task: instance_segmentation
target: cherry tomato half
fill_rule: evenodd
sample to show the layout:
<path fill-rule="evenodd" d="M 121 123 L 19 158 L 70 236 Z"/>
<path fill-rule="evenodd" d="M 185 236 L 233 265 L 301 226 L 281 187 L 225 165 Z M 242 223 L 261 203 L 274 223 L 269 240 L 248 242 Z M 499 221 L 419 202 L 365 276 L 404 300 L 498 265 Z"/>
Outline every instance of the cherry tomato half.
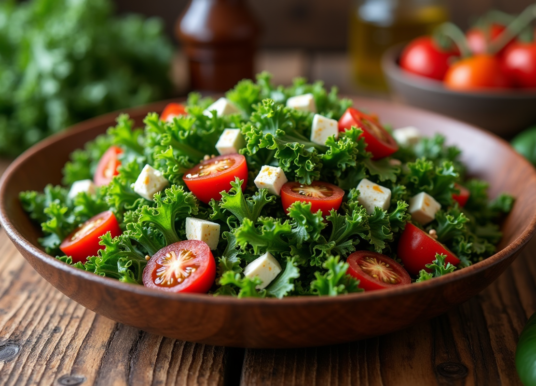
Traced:
<path fill-rule="evenodd" d="M 160 119 L 163 121 L 170 122 L 176 117 L 187 114 L 184 106 L 180 104 L 176 103 L 171 103 L 166 106 L 161 115 Z"/>
<path fill-rule="evenodd" d="M 414 40 L 407 45 L 402 54 L 400 60 L 400 67 L 404 70 L 411 73 L 436 80 L 443 80 L 453 57 L 459 57 L 459 51 L 454 48 L 450 50 L 443 50 L 435 43 L 433 38 L 428 36 L 418 38 Z"/>
<path fill-rule="evenodd" d="M 502 58 L 502 64 L 504 72 L 512 84 L 517 87 L 528 88 L 536 88 L 536 43 L 532 42 L 533 43 L 516 43 L 507 48 Z"/>
<path fill-rule="evenodd" d="M 456 189 L 457 189 L 461 192 L 458 194 L 452 194 L 452 198 L 456 201 L 457 201 L 460 207 L 464 207 L 468 200 L 470 195 L 470 191 L 464 187 L 458 184 L 455 184 Z"/>
<path fill-rule="evenodd" d="M 428 270 L 425 266 L 432 263 L 435 259 L 436 254 L 443 254 L 447 256 L 446 263 L 450 263 L 457 266 L 461 261 L 442 244 L 433 238 L 428 234 L 411 223 L 407 223 L 405 229 L 400 238 L 397 251 L 398 255 L 404 264 L 405 269 L 413 275 L 417 275 L 422 268 Z"/>
<path fill-rule="evenodd" d="M 281 189 L 281 199 L 283 207 L 287 212 L 290 205 L 297 201 L 311 203 L 311 212 L 315 214 L 318 210 L 322 211 L 323 216 L 327 216 L 332 209 L 338 210 L 341 205 L 344 195 L 344 191 L 338 187 L 332 184 L 318 181 L 314 181 L 311 185 L 302 184 L 298 182 L 288 182 L 283 185 Z"/>
<path fill-rule="evenodd" d="M 93 217 L 75 229 L 72 233 L 67 236 L 60 246 L 61 251 L 67 256 L 71 256 L 74 262 L 85 262 L 88 256 L 97 256 L 97 251 L 104 248 L 104 246 L 99 245 L 100 237 L 110 232 L 112 237 L 118 236 L 122 233 L 115 215 L 110 211 L 105 211 Z"/>
<path fill-rule="evenodd" d="M 398 150 L 398 144 L 389 133 L 382 126 L 377 118 L 377 117 L 363 113 L 355 109 L 350 107 L 346 111 L 339 120 L 338 125 L 339 132 L 343 132 L 354 126 L 363 130 L 361 137 L 363 137 L 367 145 L 367 151 L 371 152 L 374 160 L 386 157 L 394 153 Z"/>
<path fill-rule="evenodd" d="M 481 28 L 472 28 L 466 33 L 467 43 L 469 47 L 473 54 L 485 54 L 487 51 L 490 44 L 496 41 L 499 36 L 503 33 L 506 28 L 505 26 L 497 23 L 493 23 L 488 27 L 488 31 L 484 30 Z M 501 49 L 498 54 L 502 55 L 509 46 L 514 43 L 515 39 L 514 39 Z"/>
<path fill-rule="evenodd" d="M 404 268 L 394 260 L 384 255 L 375 252 L 367 251 L 357 251 L 348 256 L 347 261 L 349 265 L 348 274 L 361 281 L 359 286 L 367 291 L 370 291 L 389 288 L 396 286 L 411 284 L 411 278 Z"/>
<path fill-rule="evenodd" d="M 220 200 L 221 196 L 220 192 L 231 190 L 231 183 L 237 177 L 245 182 L 241 186 L 244 191 L 247 184 L 248 170 L 246 160 L 244 156 L 239 154 L 230 154 L 216 157 L 203 161 L 199 164 L 185 173 L 183 179 L 190 191 L 201 201 L 208 204 L 211 199 Z"/>
<path fill-rule="evenodd" d="M 460 60 L 452 65 L 446 74 L 444 82 L 446 87 L 450 89 L 462 91 L 476 91 L 484 89 L 498 89 L 510 87 L 510 83 L 503 71 L 501 63 L 497 57 L 489 55 L 480 54 Z"/>
<path fill-rule="evenodd" d="M 108 185 L 111 181 L 115 175 L 118 175 L 118 167 L 121 166 L 121 162 L 118 158 L 119 155 L 123 153 L 122 149 L 116 146 L 111 146 L 104 154 L 99 161 L 96 171 L 94 175 L 94 181 L 97 186 L 101 186 Z"/>
<path fill-rule="evenodd" d="M 144 286 L 170 292 L 206 293 L 211 287 L 214 282 L 216 274 L 216 263 L 209 247 L 205 242 L 197 240 L 188 240 L 175 243 L 165 247 L 157 252 L 149 261 L 143 272 L 143 282 Z"/>

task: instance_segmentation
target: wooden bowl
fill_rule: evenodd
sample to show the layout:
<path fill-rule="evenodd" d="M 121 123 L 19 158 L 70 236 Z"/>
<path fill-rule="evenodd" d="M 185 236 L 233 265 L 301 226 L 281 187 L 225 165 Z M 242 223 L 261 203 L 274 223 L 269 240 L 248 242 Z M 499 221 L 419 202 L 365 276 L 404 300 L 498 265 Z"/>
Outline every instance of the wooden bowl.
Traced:
<path fill-rule="evenodd" d="M 483 92 L 463 92 L 453 91 L 445 88 L 441 82 L 408 73 L 401 69 L 398 62 L 403 46 L 396 46 L 386 51 L 382 60 L 382 66 L 391 89 L 394 93 L 396 98 L 407 104 L 429 110 L 455 118 L 490 131 L 503 137 L 510 138 L 520 131 L 527 128 L 536 122 L 536 91 L 518 89 Z"/>
<path fill-rule="evenodd" d="M 392 332 L 445 312 L 475 295 L 495 280 L 516 257 L 536 231 L 536 173 L 532 166 L 519 155 L 504 141 L 492 135 L 463 123 L 431 113 L 382 101 L 355 99 L 354 104 L 378 113 L 384 121 L 398 127 L 414 125 L 426 135 L 441 133 L 447 136 L 449 143 L 460 147 L 471 174 L 489 181 L 491 197 L 503 191 L 514 195 L 517 200 L 512 212 L 502 224 L 504 235 L 497 254 L 482 262 L 437 279 L 394 289 L 335 297 L 297 297 L 285 299 L 241 299 L 194 294 L 170 294 L 102 277 L 73 268 L 44 253 L 38 245 L 39 229 L 22 209 L 18 197 L 21 191 L 43 189 L 47 183 L 60 183 L 62 168 L 70 152 L 102 133 L 113 124 L 116 114 L 111 114 L 82 123 L 33 147 L 17 159 L 4 174 L 0 183 L 0 222 L 21 253 L 42 276 L 63 293 L 88 308 L 116 321 L 171 338 L 214 345 L 259 348 L 283 348 L 325 345 L 357 340 Z M 148 111 L 161 111 L 165 102 L 128 111 L 139 124 Z"/>

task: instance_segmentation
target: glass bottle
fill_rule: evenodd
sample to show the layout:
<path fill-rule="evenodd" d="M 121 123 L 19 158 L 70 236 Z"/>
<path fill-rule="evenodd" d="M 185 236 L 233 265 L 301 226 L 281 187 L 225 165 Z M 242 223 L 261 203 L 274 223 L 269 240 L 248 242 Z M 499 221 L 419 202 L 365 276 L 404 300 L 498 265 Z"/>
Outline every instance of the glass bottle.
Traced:
<path fill-rule="evenodd" d="M 249 8 L 246 0 L 192 0 L 177 22 L 176 27 L 176 33 L 183 46 L 188 60 L 190 79 L 190 88 L 194 90 L 218 92 L 226 91 L 231 88 L 241 79 L 254 77 L 254 57 L 260 30 L 259 24 Z"/>
<path fill-rule="evenodd" d="M 419 36 L 432 33 L 435 27 L 448 20 L 448 12 L 442 0 L 357 0 L 351 11 L 349 48 L 354 81 L 358 87 L 373 91 L 385 91 L 387 87 L 381 68 L 381 57 L 386 49 L 396 44 L 409 41 Z"/>

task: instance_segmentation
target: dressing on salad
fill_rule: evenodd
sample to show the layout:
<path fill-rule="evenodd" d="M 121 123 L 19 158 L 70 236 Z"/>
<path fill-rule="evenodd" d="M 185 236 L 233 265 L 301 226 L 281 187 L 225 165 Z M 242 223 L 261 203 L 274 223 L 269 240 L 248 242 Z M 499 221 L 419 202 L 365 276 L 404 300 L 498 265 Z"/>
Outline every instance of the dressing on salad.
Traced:
<path fill-rule="evenodd" d="M 352 107 L 350 100 L 338 98 L 336 88 L 328 92 L 320 81 L 311 85 L 298 78 L 291 87 L 273 86 L 269 74 L 261 73 L 255 82 L 244 80 L 217 102 L 192 93 L 185 104 L 169 104 L 162 115 L 148 113 L 141 130 L 125 114 L 118 117 L 116 126 L 72 154 L 64 169 L 64 186 L 47 186 L 43 192 L 21 192 L 20 199 L 24 208 L 45 233 L 40 242 L 47 252 L 70 265 L 100 275 L 169 292 L 193 292 L 244 297 L 278 297 L 302 295 L 336 295 L 389 288 L 433 279 L 478 262 L 492 255 L 502 235 L 497 224 L 511 208 L 515 199 L 505 194 L 489 201 L 486 182 L 467 178 L 458 148 L 446 145 L 442 135 L 422 139 L 417 128 L 409 127 L 390 130 L 374 113 Z"/>

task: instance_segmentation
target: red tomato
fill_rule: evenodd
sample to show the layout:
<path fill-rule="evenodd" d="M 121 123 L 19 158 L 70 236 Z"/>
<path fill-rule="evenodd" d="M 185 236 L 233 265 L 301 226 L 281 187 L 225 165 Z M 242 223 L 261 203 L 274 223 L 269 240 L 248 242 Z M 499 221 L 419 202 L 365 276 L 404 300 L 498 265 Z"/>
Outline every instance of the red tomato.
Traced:
<path fill-rule="evenodd" d="M 425 266 L 432 263 L 435 259 L 436 254 L 443 254 L 447 256 L 446 263 L 450 263 L 457 266 L 461 261 L 442 244 L 433 238 L 428 234 L 411 223 L 407 223 L 405 229 L 400 238 L 397 251 L 398 256 L 402 261 L 406 270 L 413 275 L 417 275 L 422 268 L 428 270 Z"/>
<path fill-rule="evenodd" d="M 105 211 L 93 217 L 81 225 L 70 234 L 65 239 L 60 245 L 60 249 L 64 252 L 66 256 L 71 256 L 74 262 L 85 262 L 88 256 L 97 256 L 97 251 L 104 248 L 104 246 L 99 245 L 100 237 L 110 232 L 112 237 L 118 236 L 122 233 L 115 215 L 110 211 Z"/>
<path fill-rule="evenodd" d="M 450 89 L 462 91 L 474 91 L 486 89 L 491 89 L 506 88 L 510 85 L 505 75 L 502 70 L 500 62 L 498 58 L 490 55 L 476 55 L 459 61 L 452 65 L 445 76 L 445 86 Z"/>
<path fill-rule="evenodd" d="M 407 45 L 402 53 L 400 60 L 400 64 L 401 68 L 408 72 L 418 75 L 437 80 L 443 80 L 453 58 L 458 57 L 460 52 L 456 49 L 444 50 L 437 46 L 432 37 L 425 36 L 415 39 Z"/>
<path fill-rule="evenodd" d="M 515 86 L 525 88 L 536 88 L 536 43 L 517 43 L 510 46 L 505 52 L 502 58 L 503 69 L 510 82 Z"/>
<path fill-rule="evenodd" d="M 163 121 L 171 122 L 174 118 L 182 115 L 186 115 L 187 114 L 184 106 L 180 104 L 176 103 L 171 103 L 166 106 L 161 115 L 160 119 Z"/>
<path fill-rule="evenodd" d="M 290 205 L 297 201 L 311 203 L 311 212 L 314 213 L 321 209 L 323 216 L 327 216 L 332 209 L 338 210 L 342 202 L 344 191 L 338 187 L 332 184 L 318 181 L 314 181 L 311 185 L 301 184 L 298 182 L 288 182 L 283 185 L 281 191 L 281 199 L 283 207 L 287 212 Z"/>
<path fill-rule="evenodd" d="M 411 284 L 411 279 L 409 275 L 402 266 L 392 259 L 384 255 L 375 252 L 367 251 L 358 251 L 351 254 L 347 259 L 349 265 L 348 274 L 361 281 L 359 286 L 367 291 L 371 291 L 376 290 L 390 288 L 397 286 Z"/>
<path fill-rule="evenodd" d="M 123 153 L 122 149 L 116 146 L 111 146 L 104 154 L 99 161 L 96 171 L 94 175 L 94 181 L 97 186 L 101 186 L 108 185 L 111 181 L 115 175 L 118 175 L 118 167 L 121 166 L 121 162 L 118 158 L 119 155 Z"/>
<path fill-rule="evenodd" d="M 350 107 L 346 111 L 339 120 L 338 124 L 339 132 L 343 132 L 354 126 L 363 130 L 363 133 L 360 137 L 364 138 L 367 146 L 367 151 L 371 152 L 374 160 L 386 157 L 394 153 L 398 150 L 398 145 L 391 135 L 382 126 L 377 118 L 377 117 L 363 113 L 355 109 Z"/>
<path fill-rule="evenodd" d="M 170 292 L 206 293 L 211 287 L 214 282 L 216 274 L 216 264 L 210 248 L 205 242 L 197 240 L 188 240 L 175 243 L 165 247 L 157 252 L 149 261 L 143 272 L 143 282 L 144 286 Z"/>
<path fill-rule="evenodd" d="M 455 201 L 457 201 L 460 207 L 464 207 L 468 200 L 470 195 L 470 191 L 464 187 L 458 184 L 455 184 L 455 187 L 461 192 L 458 194 L 453 194 L 452 197 Z"/>
<path fill-rule="evenodd" d="M 211 199 L 220 200 L 221 196 L 220 192 L 231 190 L 231 183 L 237 177 L 245 182 L 241 185 L 244 191 L 247 184 L 248 174 L 248 170 L 246 160 L 244 156 L 239 154 L 230 154 L 228 155 L 223 155 L 203 161 L 199 164 L 185 173 L 183 179 L 190 191 L 201 201 L 208 204 Z"/>
<path fill-rule="evenodd" d="M 470 49 L 473 54 L 486 54 L 490 42 L 495 42 L 499 36 L 503 33 L 506 28 L 505 26 L 498 24 L 494 23 L 488 27 L 488 32 L 480 28 L 473 28 L 467 32 L 466 36 L 468 45 Z M 511 40 L 504 48 L 499 51 L 499 55 L 503 54 L 508 46 L 514 43 L 515 39 Z"/>

